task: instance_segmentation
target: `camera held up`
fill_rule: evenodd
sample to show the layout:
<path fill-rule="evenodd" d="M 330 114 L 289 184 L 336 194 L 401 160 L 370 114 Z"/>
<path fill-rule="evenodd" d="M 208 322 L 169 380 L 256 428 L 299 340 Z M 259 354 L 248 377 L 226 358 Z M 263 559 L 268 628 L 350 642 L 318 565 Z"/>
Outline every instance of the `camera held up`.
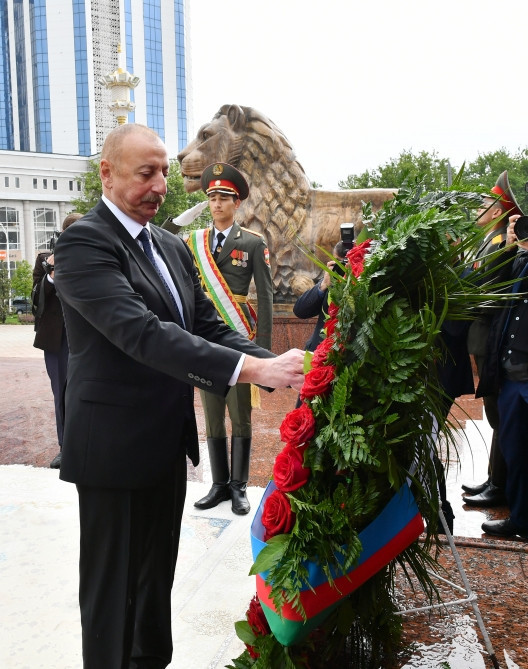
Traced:
<path fill-rule="evenodd" d="M 354 244 L 354 223 L 348 222 L 340 225 L 341 240 L 347 251 L 353 248 Z"/>
<path fill-rule="evenodd" d="M 56 243 L 61 233 L 60 231 L 54 230 L 49 240 L 49 255 L 53 255 Z M 51 274 L 54 270 L 54 265 L 50 263 L 45 259 L 42 263 L 43 268 L 47 274 Z"/>
<path fill-rule="evenodd" d="M 57 241 L 60 236 L 61 232 L 57 230 L 54 230 L 49 240 L 49 249 L 51 253 L 54 253 L 55 246 Z"/>
<path fill-rule="evenodd" d="M 516 236 L 518 241 L 528 241 L 528 216 L 520 216 L 517 220 L 514 225 L 514 232 Z"/>
<path fill-rule="evenodd" d="M 354 247 L 354 223 L 344 223 L 340 225 L 340 231 L 341 241 L 343 245 L 347 251 Z M 334 272 L 340 275 L 344 275 L 344 268 L 343 266 L 347 264 L 348 260 L 336 259 L 340 262 L 334 266 Z"/>

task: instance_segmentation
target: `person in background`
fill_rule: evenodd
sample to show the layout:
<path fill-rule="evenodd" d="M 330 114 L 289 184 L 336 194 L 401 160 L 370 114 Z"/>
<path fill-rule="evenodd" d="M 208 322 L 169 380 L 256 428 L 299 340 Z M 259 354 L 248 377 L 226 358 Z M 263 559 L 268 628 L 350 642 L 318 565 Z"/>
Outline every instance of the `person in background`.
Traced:
<path fill-rule="evenodd" d="M 33 288 L 32 293 L 35 318 L 35 332 L 34 347 L 44 350 L 44 359 L 47 373 L 50 379 L 54 402 L 56 428 L 59 452 L 50 463 L 50 467 L 56 469 L 60 468 L 63 437 L 64 417 L 64 395 L 69 351 L 61 304 L 56 294 L 54 283 L 54 256 L 51 252 L 38 253 L 33 271 Z M 67 215 L 64 220 L 62 226 L 63 231 L 73 223 L 82 217 L 81 213 L 74 212 Z"/>
<path fill-rule="evenodd" d="M 493 269 L 503 261 L 502 254 L 492 261 L 483 266 L 484 258 L 504 247 L 506 243 L 508 220 L 507 212 L 511 215 L 523 215 L 510 187 L 507 172 L 503 171 L 491 191 L 496 197 L 485 197 L 482 206 L 478 211 L 477 225 L 489 229 L 476 254 L 473 271 L 478 273 L 479 267 L 488 273 L 483 280 L 487 282 L 494 281 L 498 271 Z M 496 392 L 483 397 L 484 408 L 487 420 L 493 431 L 488 464 L 488 478 L 482 483 L 474 486 L 461 485 L 466 494 L 463 498 L 466 505 L 478 507 L 494 507 L 506 504 L 505 490 L 506 484 L 506 467 L 499 441 L 499 416 L 497 403 L 498 399 Z M 468 350 L 474 357 L 479 376 L 481 375 L 486 358 L 486 346 L 493 316 L 489 310 L 481 313 L 470 325 L 467 340 Z"/>
<path fill-rule="evenodd" d="M 303 380 L 303 351 L 291 350 L 277 357 L 219 321 L 214 305 L 203 293 L 192 255 L 182 239 L 150 223 L 166 197 L 169 161 L 165 145 L 153 130 L 138 124 L 123 124 L 110 132 L 103 143 L 100 162 L 103 196 L 91 211 L 62 233 L 55 247 L 55 284 L 63 309 L 70 351 L 65 399 L 65 422 L 60 479 L 76 484 L 79 499 L 80 537 L 79 587 L 84 669 L 165 668 L 172 660 L 171 597 L 186 490 L 187 453 L 195 467 L 200 460 L 193 396 L 195 386 L 224 396 L 237 381 L 265 386 L 301 388 Z M 188 658 L 177 658 L 176 666 L 188 665 Z"/>
<path fill-rule="evenodd" d="M 305 345 L 306 350 L 313 352 L 321 342 L 323 338 L 322 331 L 326 316 L 326 308 L 328 304 L 328 291 L 332 278 L 330 272 L 325 271 L 322 278 L 311 288 L 298 297 L 294 305 L 293 310 L 294 314 L 299 318 L 304 319 L 316 317 L 318 319 L 312 335 Z M 341 240 L 335 246 L 333 250 L 334 260 L 327 261 L 327 267 L 332 270 L 335 266 L 337 260 L 343 263 L 348 249 L 345 246 Z"/>
<path fill-rule="evenodd" d="M 243 175 L 234 167 L 225 163 L 216 163 L 204 168 L 201 179 L 202 190 L 207 193 L 213 224 L 208 230 L 193 230 L 188 240 L 205 289 L 221 317 L 228 325 L 264 348 L 271 350 L 273 314 L 273 290 L 268 248 L 262 235 L 242 227 L 234 220 L 241 201 L 249 196 L 249 187 Z M 213 483 L 209 492 L 193 505 L 199 509 L 213 508 L 223 501 L 230 500 L 233 513 L 243 515 L 249 512 L 250 506 L 246 493 L 249 471 L 252 434 L 252 400 L 258 393 L 258 388 L 251 388 L 250 384 L 236 383 L 224 397 L 211 393 L 204 389 L 200 392 L 205 420 L 208 450 Z M 231 467 L 228 458 L 228 440 L 226 426 L 226 406 L 231 420 Z M 248 293 L 252 279 L 255 285 L 257 298 L 256 313 L 248 299 Z"/>
<path fill-rule="evenodd" d="M 499 441 L 506 465 L 507 471 L 505 493 L 511 516 L 505 519 L 485 521 L 481 529 L 488 534 L 501 537 L 520 537 L 528 540 L 528 297 L 528 218 L 516 214 L 510 217 L 503 260 L 513 260 L 501 268 L 500 280 L 510 279 L 514 281 L 510 289 L 512 298 L 507 308 L 497 310 L 492 322 L 488 339 L 487 351 L 477 392 L 477 397 L 486 397 L 493 393 L 498 395 Z"/>

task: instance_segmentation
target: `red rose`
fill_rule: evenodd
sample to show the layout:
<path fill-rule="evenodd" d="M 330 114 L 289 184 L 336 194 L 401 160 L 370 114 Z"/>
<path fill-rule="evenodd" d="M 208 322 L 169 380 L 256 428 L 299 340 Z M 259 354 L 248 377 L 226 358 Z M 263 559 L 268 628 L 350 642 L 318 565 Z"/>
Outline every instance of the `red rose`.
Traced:
<path fill-rule="evenodd" d="M 346 255 L 352 274 L 357 278 L 363 272 L 364 266 L 364 259 L 372 240 L 368 239 L 367 240 L 349 250 Z"/>
<path fill-rule="evenodd" d="M 258 597 L 255 595 L 250 602 L 249 607 L 246 613 L 246 619 L 252 630 L 256 636 L 265 636 L 271 633 L 268 623 Z M 255 647 L 248 644 L 245 645 L 253 659 L 257 659 L 259 654 Z"/>
<path fill-rule="evenodd" d="M 250 655 L 253 659 L 257 659 L 261 656 L 260 655 L 256 650 L 255 647 L 252 646 L 246 643 L 246 647 Z"/>
<path fill-rule="evenodd" d="M 256 636 L 264 636 L 270 634 L 270 629 L 260 602 L 257 595 L 255 595 L 250 602 L 246 615 L 247 620 Z"/>
<path fill-rule="evenodd" d="M 329 354 L 333 347 L 335 342 L 332 337 L 327 337 L 318 345 L 313 354 L 311 361 L 311 365 L 312 369 L 319 366 L 324 365 L 327 360 Z"/>
<path fill-rule="evenodd" d="M 330 389 L 330 385 L 335 377 L 335 366 L 321 366 L 311 370 L 306 374 L 303 385 L 300 392 L 300 399 L 310 399 L 317 395 L 325 395 Z"/>
<path fill-rule="evenodd" d="M 333 335 L 335 331 L 336 326 L 338 322 L 337 318 L 329 318 L 325 323 L 323 328 L 325 332 L 327 337 L 329 337 Z"/>
<path fill-rule="evenodd" d="M 338 312 L 339 308 L 335 303 L 331 302 L 328 307 L 328 317 L 333 318 L 337 317 Z"/>
<path fill-rule="evenodd" d="M 285 443 L 289 443 L 294 446 L 298 446 L 311 439 L 315 432 L 315 419 L 312 410 L 306 404 L 302 404 L 299 408 L 293 410 L 286 415 L 280 427 L 281 440 Z"/>
<path fill-rule="evenodd" d="M 266 530 L 264 538 L 265 541 L 276 535 L 290 532 L 295 522 L 295 515 L 292 511 L 289 501 L 286 495 L 279 490 L 274 490 L 266 500 L 263 508 L 262 519 L 262 524 Z"/>
<path fill-rule="evenodd" d="M 298 448 L 289 444 L 276 456 L 273 471 L 273 478 L 277 488 L 284 492 L 290 492 L 298 489 L 306 483 L 310 475 L 311 469 L 303 466 L 303 454 L 305 449 Z"/>

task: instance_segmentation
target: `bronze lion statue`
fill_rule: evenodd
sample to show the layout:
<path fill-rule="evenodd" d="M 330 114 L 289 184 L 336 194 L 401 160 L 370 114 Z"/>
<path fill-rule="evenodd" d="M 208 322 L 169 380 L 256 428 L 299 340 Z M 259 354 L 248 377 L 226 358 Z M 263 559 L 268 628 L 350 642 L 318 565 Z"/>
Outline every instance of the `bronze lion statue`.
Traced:
<path fill-rule="evenodd" d="M 311 287 L 320 270 L 306 255 L 302 249 L 303 245 L 326 262 L 328 258 L 317 250 L 317 246 L 330 251 L 340 238 L 340 223 L 352 222 L 360 226 L 362 203 L 370 201 L 375 211 L 395 192 L 390 189 L 376 189 L 329 191 L 313 189 L 287 138 L 271 120 L 253 108 L 235 105 L 223 105 L 210 121 L 200 128 L 195 139 L 177 156 L 187 193 L 200 189 L 200 178 L 204 168 L 215 161 L 231 163 L 245 175 L 250 186 L 250 195 L 242 204 L 237 214 L 237 222 L 264 235 L 268 242 L 274 285 L 274 299 L 276 303 L 291 303 L 300 294 Z"/>

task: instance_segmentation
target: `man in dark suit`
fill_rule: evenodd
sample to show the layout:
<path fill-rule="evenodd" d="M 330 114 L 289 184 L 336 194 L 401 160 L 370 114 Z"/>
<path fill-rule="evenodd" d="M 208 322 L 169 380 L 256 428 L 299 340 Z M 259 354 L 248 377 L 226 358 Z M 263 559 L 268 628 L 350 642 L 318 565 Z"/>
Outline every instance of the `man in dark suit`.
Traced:
<path fill-rule="evenodd" d="M 201 179 L 202 188 L 207 195 L 214 224 L 207 230 L 195 230 L 190 234 L 188 242 L 192 251 L 204 285 L 220 316 L 229 326 L 255 341 L 257 345 L 270 350 L 273 318 L 273 288 L 267 245 L 262 235 L 241 226 L 234 220 L 241 201 L 248 197 L 249 187 L 243 175 L 234 167 L 225 163 L 214 163 L 204 170 Z M 251 511 L 246 493 L 249 471 L 252 434 L 252 391 L 259 391 L 248 384 L 238 383 L 230 389 L 225 398 L 206 391 L 200 392 L 204 413 L 213 485 L 208 494 L 194 503 L 198 509 L 209 509 L 230 498 L 233 513 L 243 515 Z M 228 461 L 228 443 L 226 427 L 226 407 L 231 421 L 231 468 Z M 253 279 L 257 296 L 256 311 L 248 300 L 250 284 Z"/>
<path fill-rule="evenodd" d="M 222 323 L 209 299 L 203 294 L 190 251 L 181 239 L 148 223 L 164 200 L 169 163 L 165 146 L 156 133 L 143 126 L 131 124 L 118 127 L 107 136 L 99 164 L 104 196 L 89 213 L 60 236 L 55 249 L 55 283 L 63 308 L 70 349 L 65 406 L 65 424 L 60 478 L 77 484 L 80 514 L 80 598 L 84 669 L 164 669 L 172 660 L 170 601 L 186 487 L 186 452 L 196 466 L 199 456 L 196 425 L 193 408 L 193 385 L 224 396 L 235 381 L 250 382 L 270 387 L 301 386 L 303 352 L 290 351 L 277 358 Z"/>
<path fill-rule="evenodd" d="M 64 417 L 64 394 L 66 383 L 68 356 L 68 346 L 61 304 L 56 294 L 54 283 L 54 257 L 52 251 L 38 253 L 33 272 L 33 299 L 36 307 L 35 320 L 35 332 L 34 347 L 44 350 L 44 359 L 54 398 L 56 426 L 59 452 L 50 463 L 50 467 L 56 469 L 60 468 L 62 449 Z M 74 212 L 67 215 L 62 224 L 62 231 L 77 220 L 82 217 L 81 213 Z"/>

